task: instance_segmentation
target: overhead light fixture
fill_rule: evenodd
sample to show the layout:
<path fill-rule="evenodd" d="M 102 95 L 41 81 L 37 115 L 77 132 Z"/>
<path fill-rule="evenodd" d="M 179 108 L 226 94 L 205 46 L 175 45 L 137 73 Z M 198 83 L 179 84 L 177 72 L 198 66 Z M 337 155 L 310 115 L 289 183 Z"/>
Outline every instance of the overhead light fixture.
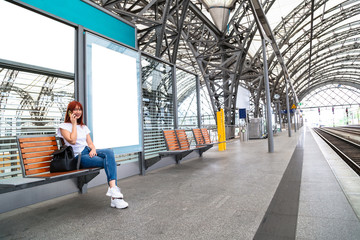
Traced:
<path fill-rule="evenodd" d="M 234 4 L 236 0 L 200 0 L 205 6 L 207 10 L 210 14 L 217 28 L 222 32 L 226 30 L 231 10 L 233 9 L 234 5 Z"/>

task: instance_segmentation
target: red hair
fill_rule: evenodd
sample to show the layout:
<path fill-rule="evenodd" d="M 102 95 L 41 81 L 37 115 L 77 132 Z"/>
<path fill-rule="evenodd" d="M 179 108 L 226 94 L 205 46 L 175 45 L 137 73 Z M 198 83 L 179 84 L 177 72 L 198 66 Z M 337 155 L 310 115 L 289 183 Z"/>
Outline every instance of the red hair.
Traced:
<path fill-rule="evenodd" d="M 69 113 L 68 115 L 69 109 L 72 113 L 76 107 L 78 107 L 82 110 L 82 114 L 80 118 L 78 119 L 77 120 L 77 124 L 82 125 L 80 126 L 86 125 L 83 122 L 83 107 L 81 103 L 77 101 L 73 101 L 69 103 L 67 109 L 65 117 L 65 121 L 63 122 L 67 123 L 71 123 Z"/>

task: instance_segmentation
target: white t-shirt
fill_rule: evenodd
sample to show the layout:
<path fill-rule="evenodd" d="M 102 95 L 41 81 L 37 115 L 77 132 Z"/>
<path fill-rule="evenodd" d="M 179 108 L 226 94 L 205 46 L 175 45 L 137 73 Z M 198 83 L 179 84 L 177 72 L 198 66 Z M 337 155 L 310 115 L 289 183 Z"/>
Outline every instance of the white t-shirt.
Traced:
<path fill-rule="evenodd" d="M 87 142 L 86 141 L 86 137 L 90 132 L 89 128 L 85 125 L 82 126 L 78 125 L 77 126 L 77 139 L 75 145 L 73 145 L 66 141 L 66 140 L 62 135 L 60 129 L 64 129 L 70 132 L 71 134 L 72 130 L 72 124 L 70 123 L 61 123 L 58 130 L 57 131 L 57 136 L 63 138 L 65 145 L 70 146 L 73 148 L 75 156 L 76 156 L 83 151 L 86 146 L 88 146 Z"/>

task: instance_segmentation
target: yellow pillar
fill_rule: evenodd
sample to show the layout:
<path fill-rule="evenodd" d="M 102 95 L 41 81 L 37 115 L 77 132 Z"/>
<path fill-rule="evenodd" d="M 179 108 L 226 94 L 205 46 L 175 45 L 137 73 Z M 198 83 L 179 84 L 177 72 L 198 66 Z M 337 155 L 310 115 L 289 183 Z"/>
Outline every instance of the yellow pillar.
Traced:
<path fill-rule="evenodd" d="M 219 144 L 218 143 L 218 147 L 219 151 L 223 151 L 226 150 L 226 145 L 225 140 L 226 142 L 225 125 L 225 120 L 224 113 L 223 109 L 219 109 L 221 110 L 217 112 L 217 122 L 218 138 L 218 142 L 224 142 Z"/>

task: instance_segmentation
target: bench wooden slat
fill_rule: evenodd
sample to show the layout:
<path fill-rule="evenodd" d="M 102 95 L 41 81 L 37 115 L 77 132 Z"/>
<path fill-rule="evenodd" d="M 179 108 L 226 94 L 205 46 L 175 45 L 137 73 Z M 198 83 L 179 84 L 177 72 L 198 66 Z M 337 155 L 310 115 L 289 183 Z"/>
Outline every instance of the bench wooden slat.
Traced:
<path fill-rule="evenodd" d="M 163 130 L 163 133 L 166 135 L 174 135 L 174 131 L 172 130 Z"/>
<path fill-rule="evenodd" d="M 178 140 L 175 138 L 173 138 L 165 137 L 167 141 L 167 142 L 172 143 L 177 143 Z"/>
<path fill-rule="evenodd" d="M 177 140 L 176 138 L 172 138 L 166 137 L 167 141 L 170 142 L 175 142 L 176 144 Z"/>
<path fill-rule="evenodd" d="M 46 147 L 32 148 L 21 148 L 21 152 L 24 153 L 29 153 L 40 152 L 54 150 L 58 150 L 58 147 L 56 146 L 44 146 Z"/>
<path fill-rule="evenodd" d="M 52 160 L 52 156 L 45 156 L 47 157 L 36 158 L 24 159 L 24 165 L 27 164 L 41 162 L 50 161 Z"/>
<path fill-rule="evenodd" d="M 50 156 L 54 151 L 49 151 L 47 152 L 30 153 L 27 153 L 22 155 L 23 159 L 38 157 L 46 156 Z"/>
<path fill-rule="evenodd" d="M 176 147 L 178 144 L 176 142 L 170 143 L 168 141 L 168 146 L 172 146 Z"/>
<path fill-rule="evenodd" d="M 169 148 L 169 151 L 179 150 L 181 149 L 177 146 L 179 145 L 175 145 L 167 147 Z"/>
<path fill-rule="evenodd" d="M 178 147 L 174 145 L 173 146 L 169 146 L 170 151 L 171 150 L 179 148 Z"/>
<path fill-rule="evenodd" d="M 33 142 L 48 141 L 56 140 L 56 137 L 54 136 L 45 136 L 43 137 L 36 137 L 22 138 L 18 138 L 20 143 L 29 142 Z"/>
<path fill-rule="evenodd" d="M 40 162 L 42 163 L 27 164 L 25 165 L 25 169 L 28 170 L 34 169 L 37 168 L 50 167 L 50 162 Z"/>
<path fill-rule="evenodd" d="M 166 141 L 177 142 L 177 138 L 174 136 L 172 137 L 166 136 L 164 137 L 168 140 Z"/>
<path fill-rule="evenodd" d="M 27 176 L 36 174 L 41 173 L 49 172 L 50 170 L 50 165 L 49 167 L 37 169 L 25 170 L 25 172 Z"/>
<path fill-rule="evenodd" d="M 95 169 L 97 168 L 92 168 L 90 169 L 82 169 L 69 171 L 65 172 L 61 172 L 47 173 L 34 176 L 35 177 L 46 177 L 46 178 L 58 176 L 63 175 L 69 175 L 74 173 L 87 172 L 90 170 Z"/>
<path fill-rule="evenodd" d="M 174 136 L 174 133 L 172 132 L 166 131 L 168 132 L 164 132 L 164 135 L 168 136 L 166 137 L 170 137 Z"/>
<path fill-rule="evenodd" d="M 55 141 L 48 141 L 44 142 L 38 142 L 22 143 L 21 146 L 23 148 L 35 147 L 42 146 L 57 146 L 57 142 Z"/>

